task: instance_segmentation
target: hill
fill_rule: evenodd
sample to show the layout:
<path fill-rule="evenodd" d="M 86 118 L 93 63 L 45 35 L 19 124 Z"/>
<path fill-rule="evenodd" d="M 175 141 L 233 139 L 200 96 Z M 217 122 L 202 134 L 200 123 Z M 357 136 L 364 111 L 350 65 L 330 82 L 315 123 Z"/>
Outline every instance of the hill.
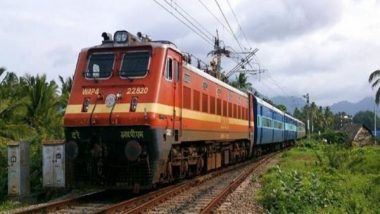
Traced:
<path fill-rule="evenodd" d="M 306 103 L 305 99 L 301 98 L 302 97 L 288 96 L 277 96 L 270 99 L 277 105 L 280 104 L 284 105 L 287 107 L 287 111 L 292 114 L 293 114 L 295 108 L 301 109 Z"/>
<path fill-rule="evenodd" d="M 355 115 L 357 112 L 362 111 L 373 111 L 374 107 L 374 99 L 371 97 L 367 97 L 363 99 L 356 103 L 348 102 L 350 101 L 342 101 L 331 105 L 331 108 L 332 112 L 336 113 L 341 112 L 345 112 L 351 115 Z"/>
<path fill-rule="evenodd" d="M 374 99 L 371 97 L 367 97 L 355 103 L 347 101 L 341 101 L 331 105 L 330 108 L 332 112 L 336 113 L 341 112 L 345 112 L 349 114 L 354 116 L 357 112 L 362 111 L 373 111 L 374 105 Z M 270 99 L 276 104 L 282 104 L 286 106 L 288 110 L 289 113 L 293 113 L 295 108 L 301 109 L 306 103 L 304 99 L 300 97 L 290 96 L 277 96 Z"/>

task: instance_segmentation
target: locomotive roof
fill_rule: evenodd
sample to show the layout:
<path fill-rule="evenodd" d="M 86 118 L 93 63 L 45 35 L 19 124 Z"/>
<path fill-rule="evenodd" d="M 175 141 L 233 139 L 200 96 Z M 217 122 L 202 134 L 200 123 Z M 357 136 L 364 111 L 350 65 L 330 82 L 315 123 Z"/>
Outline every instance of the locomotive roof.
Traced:
<path fill-rule="evenodd" d="M 102 49 L 117 48 L 138 47 L 150 46 L 153 48 L 162 48 L 167 49 L 169 48 L 174 50 L 182 55 L 184 55 L 174 44 L 168 41 L 151 41 L 147 42 L 143 42 L 128 44 L 120 44 L 111 42 L 98 45 L 87 48 L 82 49 L 82 51 L 87 51 L 91 49 Z M 239 90 L 220 80 L 204 72 L 203 70 L 199 69 L 192 65 L 184 62 L 184 66 L 201 76 L 226 88 L 229 90 L 234 92 L 244 97 L 248 97 L 247 93 L 244 92 Z"/>
<path fill-rule="evenodd" d="M 152 41 L 148 42 L 141 42 L 129 44 L 125 44 L 123 42 L 122 44 L 110 42 L 109 43 L 105 43 L 87 48 L 82 49 L 82 51 L 86 51 L 92 49 L 101 49 L 118 48 L 137 47 L 151 46 L 153 48 L 170 48 L 178 52 L 179 53 L 181 53 L 181 51 L 172 43 L 168 41 Z"/>
<path fill-rule="evenodd" d="M 190 64 L 186 63 L 183 65 L 186 67 L 195 73 L 196 73 L 201 76 L 226 88 L 242 96 L 247 97 L 248 97 L 248 95 L 242 91 L 239 90 L 220 80 L 208 74 L 202 70 Z"/>

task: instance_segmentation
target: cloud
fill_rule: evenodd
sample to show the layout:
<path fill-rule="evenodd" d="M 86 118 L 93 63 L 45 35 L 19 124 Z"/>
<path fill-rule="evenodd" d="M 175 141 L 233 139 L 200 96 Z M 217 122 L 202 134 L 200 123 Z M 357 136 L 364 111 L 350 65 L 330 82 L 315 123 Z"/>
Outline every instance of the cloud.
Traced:
<path fill-rule="evenodd" d="M 255 42 L 262 42 L 274 40 L 284 40 L 297 37 L 320 29 L 335 23 L 341 18 L 342 10 L 342 4 L 340 0 L 333 1 L 329 0 L 308 1 L 292 0 L 270 0 L 266 1 L 254 0 L 247 0 L 238 8 L 240 8 L 242 20 L 242 25 L 246 32 L 249 38 Z"/>
<path fill-rule="evenodd" d="M 243 46 L 258 47 L 257 59 L 262 69 L 268 69 L 267 73 L 261 74 L 261 82 L 256 75 L 250 78 L 256 87 L 266 96 L 280 95 L 287 96 L 293 95 L 299 96 L 307 92 L 320 104 L 328 104 L 345 99 L 354 101 L 374 93 L 369 86 L 367 78 L 370 72 L 380 68 L 378 60 L 380 56 L 380 22 L 375 15 L 380 13 L 380 1 L 325 0 L 313 1 L 291 0 L 243 0 L 230 2 L 248 39 L 247 44 L 225 0 L 219 1 L 225 14 Z M 100 35 L 104 31 L 112 33 L 123 28 L 133 33 L 140 31 L 151 36 L 153 40 L 169 40 L 175 43 L 180 51 L 192 53 L 207 62 L 210 58 L 206 55 L 213 47 L 152 1 L 148 0 L 127 2 L 119 0 L 108 3 L 98 0 L 72 1 L 50 1 L 46 0 L 26 1 L 21 4 L 11 0 L 2 0 L 0 4 L 3 13 L 0 22 L 0 65 L 21 75 L 27 72 L 33 74 L 45 72 L 50 79 L 57 79 L 58 75 L 69 76 L 73 74 L 78 54 L 82 48 L 100 44 L 102 39 Z M 185 0 L 170 1 L 175 2 L 183 8 L 204 27 L 213 35 L 217 29 L 224 43 L 239 52 L 239 48 L 231 34 L 197 1 L 190 3 Z M 203 1 L 223 23 L 223 18 L 214 1 Z M 235 62 L 229 59 L 223 59 L 222 67 L 227 71 L 234 66 Z"/>

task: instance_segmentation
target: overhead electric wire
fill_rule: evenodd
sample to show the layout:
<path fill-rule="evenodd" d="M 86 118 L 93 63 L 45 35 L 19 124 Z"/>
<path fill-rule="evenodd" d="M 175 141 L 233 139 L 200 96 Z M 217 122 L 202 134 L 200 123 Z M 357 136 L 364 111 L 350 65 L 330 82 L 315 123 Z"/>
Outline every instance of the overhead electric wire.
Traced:
<path fill-rule="evenodd" d="M 169 13 L 188 28 L 195 33 L 207 43 L 214 48 L 213 39 L 213 35 L 199 22 L 191 15 L 182 8 L 179 4 L 174 1 L 164 0 L 160 2 L 158 0 L 154 0 L 156 4 L 157 4 Z M 214 13 L 212 13 L 210 9 L 200 0 L 198 0 L 206 9 L 225 29 L 229 30 L 229 32 L 235 40 L 239 46 L 243 53 L 244 52 L 240 42 L 238 41 L 237 37 L 233 31 L 231 26 L 227 18 L 224 13 L 219 4 L 216 0 L 215 1 L 227 24 L 228 28 L 222 23 Z M 245 62 L 254 70 L 250 63 L 251 59 Z M 237 64 L 241 63 L 236 59 L 231 58 Z M 232 49 L 232 53 L 238 55 L 238 52 Z M 164 3 L 168 5 L 169 6 L 165 6 Z M 238 24 L 241 28 L 239 22 Z"/>
<path fill-rule="evenodd" d="M 218 16 L 214 14 L 211 10 L 202 0 L 198 0 L 199 3 L 207 10 L 209 14 L 211 14 L 212 18 L 213 16 L 215 20 L 227 31 L 232 38 L 234 38 L 234 33 L 231 28 L 229 28 L 217 17 Z M 234 50 L 231 48 L 233 53 L 237 55 L 238 55 L 238 52 Z"/>
<path fill-rule="evenodd" d="M 241 32 L 243 36 L 245 41 L 250 49 L 251 49 L 250 43 L 249 43 L 245 33 L 243 29 L 240 24 L 236 14 L 233 9 L 229 1 L 230 0 L 226 0 L 229 7 L 234 17 Z M 252 67 L 250 60 L 248 63 L 248 64 L 251 68 L 252 69 L 253 69 L 253 65 Z M 255 63 L 259 64 L 257 62 Z M 257 61 L 256 59 L 254 60 Z"/>
<path fill-rule="evenodd" d="M 268 76 L 269 78 L 274 84 L 276 86 L 285 94 L 286 89 L 285 91 L 284 88 L 281 86 L 280 85 L 275 79 L 272 79 L 274 78 L 270 75 Z"/>
<path fill-rule="evenodd" d="M 269 91 L 273 91 L 271 92 L 275 95 L 280 95 L 270 84 L 263 81 L 259 81 L 260 85 L 261 83 L 263 88 L 264 86 L 266 90 L 267 89 Z M 264 95 L 261 93 L 260 93 L 260 94 Z M 257 85 L 256 86 L 257 88 Z"/>
<path fill-rule="evenodd" d="M 189 17 L 203 29 L 203 31 L 204 31 L 209 34 L 209 37 L 210 35 L 213 39 L 214 35 L 211 33 L 200 23 L 190 14 L 183 9 L 180 5 L 175 2 L 177 1 L 171 1 L 180 9 Z M 168 1 L 166 0 L 165 0 L 166 2 Z"/>
<path fill-rule="evenodd" d="M 205 37 L 209 39 L 211 40 L 209 41 L 213 42 L 213 35 L 206 30 L 206 31 L 211 37 L 210 39 L 209 37 L 209 36 L 197 26 L 182 13 L 175 7 L 167 0 L 164 0 L 166 3 L 168 5 L 173 9 L 191 25 L 200 33 Z M 179 5 L 175 3 L 178 7 L 179 7 Z M 181 9 L 183 10 L 182 7 Z M 191 16 L 190 18 L 192 18 Z M 202 26 L 201 27 L 202 29 Z"/>
<path fill-rule="evenodd" d="M 244 38 L 248 46 L 250 46 L 247 38 L 245 32 L 244 32 L 242 27 L 241 26 L 237 17 L 229 1 L 230 0 L 226 0 L 229 7 L 239 27 L 240 31 L 241 31 Z"/>
<path fill-rule="evenodd" d="M 232 33 L 235 40 L 239 46 L 242 52 L 243 51 L 245 50 L 242 47 L 242 46 L 237 37 L 233 31 L 231 26 L 229 22 L 222 9 L 217 0 L 214 0 L 219 9 L 219 10 L 221 13 L 231 32 Z"/>
<path fill-rule="evenodd" d="M 209 9 L 210 8 L 206 6 L 208 5 L 204 4 L 205 3 L 201 0 L 198 0 L 201 5 L 214 17 L 217 22 L 219 22 L 219 24 L 221 24 L 223 28 L 229 31 L 229 30 L 219 18 Z M 232 33 L 234 32 L 229 32 Z"/>
<path fill-rule="evenodd" d="M 207 43 L 213 47 L 215 45 L 211 42 L 210 41 L 208 37 L 204 37 L 204 35 L 203 35 L 198 32 L 192 27 L 184 21 L 181 19 L 166 7 L 160 3 L 156 0 L 153 1 L 157 3 L 155 4 L 157 4 L 173 16 L 179 21 L 195 33 L 200 37 Z"/>

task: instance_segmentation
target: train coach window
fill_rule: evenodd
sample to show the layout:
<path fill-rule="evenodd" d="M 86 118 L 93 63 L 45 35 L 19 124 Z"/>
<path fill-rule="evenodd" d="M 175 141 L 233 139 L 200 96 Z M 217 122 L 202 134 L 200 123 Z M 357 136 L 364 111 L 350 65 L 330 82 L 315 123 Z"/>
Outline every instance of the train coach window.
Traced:
<path fill-rule="evenodd" d="M 96 79 L 97 78 L 107 78 L 111 76 L 114 63 L 115 54 L 109 54 L 111 53 L 103 54 L 97 53 L 91 55 L 89 61 L 87 69 L 85 73 L 85 77 L 88 78 L 92 78 Z"/>
<path fill-rule="evenodd" d="M 279 121 L 273 120 L 274 126 L 275 129 L 279 129 L 282 130 L 283 128 L 283 123 Z"/>
<path fill-rule="evenodd" d="M 257 122 L 257 127 L 260 127 L 258 128 L 262 127 L 262 119 L 260 115 L 257 115 L 257 119 L 256 124 Z"/>
<path fill-rule="evenodd" d="M 272 128 L 272 120 L 268 118 L 264 117 L 260 117 L 262 118 L 262 124 L 260 124 L 264 127 L 268 128 Z"/>
<path fill-rule="evenodd" d="M 120 76 L 128 78 L 129 77 L 141 77 L 145 76 L 148 70 L 148 67 L 150 55 L 149 52 L 128 52 L 124 54 L 124 55 L 120 72 Z"/>

